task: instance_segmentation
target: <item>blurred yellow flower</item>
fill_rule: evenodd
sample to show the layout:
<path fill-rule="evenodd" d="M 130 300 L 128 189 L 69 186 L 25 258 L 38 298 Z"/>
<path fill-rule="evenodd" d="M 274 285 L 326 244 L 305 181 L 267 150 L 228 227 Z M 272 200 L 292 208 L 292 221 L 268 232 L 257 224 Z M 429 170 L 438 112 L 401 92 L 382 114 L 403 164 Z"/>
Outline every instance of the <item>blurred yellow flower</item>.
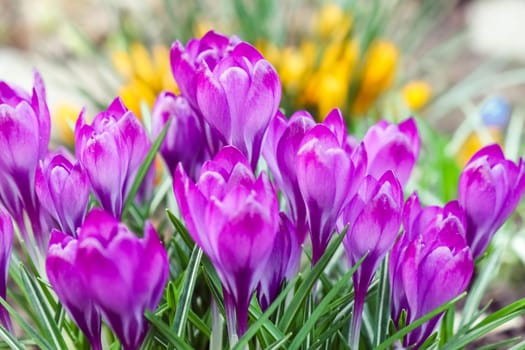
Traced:
<path fill-rule="evenodd" d="M 399 52 L 396 46 L 391 42 L 380 39 L 371 44 L 365 56 L 364 66 L 359 83 L 359 89 L 356 98 L 352 107 L 353 112 L 357 114 L 362 114 L 366 112 L 378 97 L 390 87 L 395 76 L 399 57 Z"/>
<path fill-rule="evenodd" d="M 79 106 L 73 104 L 67 103 L 60 103 L 53 109 L 52 120 L 52 131 L 53 139 L 66 146 L 71 147 L 74 145 L 74 131 L 75 125 L 80 113 L 81 109 Z"/>
<path fill-rule="evenodd" d="M 420 109 L 428 103 L 432 95 L 432 89 L 429 83 L 425 81 L 419 80 L 415 80 L 407 83 L 402 89 L 402 95 L 404 100 L 407 105 L 411 110 L 416 111 Z"/>
<path fill-rule="evenodd" d="M 164 46 L 155 46 L 150 54 L 145 46 L 139 43 L 134 43 L 130 46 L 129 51 L 117 51 L 113 53 L 112 58 L 113 64 L 116 69 L 123 78 L 124 83 L 119 90 L 119 95 L 122 99 L 127 107 L 131 110 L 139 117 L 141 117 L 141 103 L 144 102 L 151 108 L 157 95 L 164 90 L 179 92 L 171 73 L 169 54 L 169 49 Z"/>
<path fill-rule="evenodd" d="M 457 153 L 456 158 L 460 166 L 464 166 L 478 150 L 485 146 L 493 143 L 497 143 L 502 145 L 503 141 L 503 129 L 496 127 L 488 127 L 483 130 L 476 132 L 471 133 Z"/>
<path fill-rule="evenodd" d="M 333 3 L 324 5 L 319 12 L 319 16 L 315 19 L 316 23 L 316 32 L 322 39 L 337 40 L 342 40 L 349 33 L 352 26 L 352 17 L 339 6 Z"/>

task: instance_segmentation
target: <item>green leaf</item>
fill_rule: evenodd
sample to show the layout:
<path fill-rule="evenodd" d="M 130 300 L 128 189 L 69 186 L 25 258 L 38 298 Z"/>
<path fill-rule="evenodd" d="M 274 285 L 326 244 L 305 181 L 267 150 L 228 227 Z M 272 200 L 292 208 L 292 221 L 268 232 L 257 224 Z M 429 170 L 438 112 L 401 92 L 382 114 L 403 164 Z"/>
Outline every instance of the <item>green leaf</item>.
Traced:
<path fill-rule="evenodd" d="M 193 348 L 182 339 L 173 332 L 168 325 L 167 325 L 160 319 L 152 313 L 146 309 L 145 315 L 146 319 L 148 319 L 153 327 L 174 347 L 179 350 L 192 350 Z"/>
<path fill-rule="evenodd" d="M 480 270 L 479 268 L 480 273 L 470 291 L 465 303 L 462 314 L 462 317 L 459 328 L 460 330 L 466 328 L 467 325 L 475 321 L 474 315 L 476 315 L 481 301 L 490 283 L 495 275 L 499 265 L 502 250 L 500 249 L 492 252 L 488 260 Z"/>
<path fill-rule="evenodd" d="M 1 325 L 0 326 L 0 336 L 12 350 L 25 350 L 26 348 L 20 341 L 5 328 Z"/>
<path fill-rule="evenodd" d="M 14 320 L 26 333 L 31 339 L 35 341 L 36 345 L 41 349 L 46 350 L 54 350 L 55 348 L 48 343 L 46 339 L 43 338 L 40 334 L 36 332 L 28 322 L 24 320 L 22 316 L 16 311 L 2 298 L 0 298 L 0 303 L 9 313 Z"/>
<path fill-rule="evenodd" d="M 189 234 L 186 228 L 182 222 L 168 209 L 167 208 L 166 212 L 177 233 L 179 234 L 188 248 L 193 249 L 193 248 L 195 244 L 193 240 Z"/>
<path fill-rule="evenodd" d="M 209 339 L 211 335 L 211 331 L 207 324 L 203 322 L 199 316 L 192 310 L 190 308 L 188 316 L 188 320 L 199 330 Z"/>
<path fill-rule="evenodd" d="M 382 264 L 378 275 L 379 279 L 378 291 L 376 301 L 377 308 L 375 316 L 375 334 L 373 346 L 377 346 L 386 338 L 388 323 L 390 316 L 390 305 L 389 303 L 390 299 L 389 280 L 387 264 L 388 259 L 385 258 Z"/>
<path fill-rule="evenodd" d="M 252 309 L 252 317 L 256 320 L 248 329 L 245 334 L 241 337 L 237 343 L 233 348 L 233 350 L 240 350 L 244 348 L 253 337 L 261 328 L 269 323 L 268 319 L 275 311 L 278 307 L 284 300 L 288 294 L 292 289 L 298 277 L 296 277 L 292 282 L 288 283 L 288 285 L 282 290 L 274 301 L 262 315 L 258 313 Z M 281 339 L 285 336 L 281 334 L 274 338 L 278 340 Z"/>
<path fill-rule="evenodd" d="M 42 327 L 41 329 L 45 337 L 53 343 L 56 349 L 63 349 L 67 348 L 62 335 L 55 322 L 54 313 L 50 310 L 49 301 L 46 297 L 40 286 L 36 281 L 34 276 L 29 275 L 28 271 L 22 265 L 21 272 L 21 277 L 24 284 L 26 296 L 29 302 L 36 312 L 36 314 Z"/>
<path fill-rule="evenodd" d="M 318 304 L 304 324 L 294 337 L 294 339 L 288 349 L 291 350 L 295 350 L 299 348 L 307 337 L 319 318 L 325 313 L 331 311 L 328 307 L 330 303 L 347 284 L 349 280 L 366 257 L 365 255 L 346 273 L 342 277 L 323 298 L 319 304 Z"/>
<path fill-rule="evenodd" d="M 126 199 L 125 205 L 123 211 L 123 215 L 126 213 L 135 199 L 137 193 L 150 167 L 153 162 L 158 151 L 163 142 L 170 124 L 171 122 L 171 118 L 166 124 L 157 138 L 151 147 L 146 157 L 138 171 L 130 191 Z"/>
<path fill-rule="evenodd" d="M 175 315 L 173 322 L 173 328 L 176 332 L 177 336 L 184 339 L 184 331 L 189 311 L 191 307 L 191 302 L 199 270 L 201 260 L 203 252 L 198 246 L 195 246 L 190 258 L 190 260 L 185 272 L 184 280 L 179 300 L 178 299 Z"/>
<path fill-rule="evenodd" d="M 490 350 L 507 349 L 512 350 L 508 348 L 508 347 L 515 343 L 522 338 L 520 337 L 514 337 L 512 338 L 503 340 L 495 343 L 489 344 L 483 346 L 478 348 L 477 350 Z M 520 349 L 522 350 L 525 349 L 525 344 L 522 344 Z M 518 345 L 517 343 L 516 346 Z"/>
<path fill-rule="evenodd" d="M 279 328 L 285 332 L 287 332 L 290 328 L 294 319 L 303 305 L 306 299 L 310 293 L 314 285 L 324 271 L 325 268 L 335 252 L 339 247 L 347 231 L 346 227 L 342 233 L 336 236 L 332 241 L 321 258 L 309 273 L 304 276 L 303 283 L 299 286 L 297 291 L 286 310 L 279 324 Z"/>
<path fill-rule="evenodd" d="M 395 343 L 393 342 L 399 341 L 406 335 L 418 327 L 449 308 L 450 307 L 455 304 L 464 297 L 465 297 L 466 293 L 464 292 L 455 298 L 435 309 L 429 313 L 421 317 L 395 333 L 374 349 L 377 350 L 386 350 Z"/>

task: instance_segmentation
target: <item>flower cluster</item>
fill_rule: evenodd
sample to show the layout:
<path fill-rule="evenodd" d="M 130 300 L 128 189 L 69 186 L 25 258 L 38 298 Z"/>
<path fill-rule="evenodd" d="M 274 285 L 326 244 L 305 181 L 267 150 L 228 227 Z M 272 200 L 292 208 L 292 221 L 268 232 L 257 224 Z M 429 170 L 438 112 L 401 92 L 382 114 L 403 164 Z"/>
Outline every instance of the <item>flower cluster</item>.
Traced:
<path fill-rule="evenodd" d="M 368 291 L 382 262 L 389 275 L 391 315 L 395 328 L 412 322 L 465 291 L 473 273 L 475 259 L 483 255 L 493 237 L 518 204 L 525 190 L 525 162 L 506 160 L 499 146 L 489 146 L 476 153 L 464 168 L 459 180 L 458 199 L 443 205 L 422 207 L 416 192 L 405 201 L 404 192 L 418 160 L 421 144 L 416 123 L 412 117 L 395 124 L 382 119 L 370 128 L 361 140 L 349 136 L 341 110 L 332 108 L 319 123 L 306 111 L 297 111 L 288 118 L 278 109 L 281 102 L 281 84 L 275 68 L 252 46 L 235 37 L 228 38 L 213 31 L 184 45 L 176 41 L 170 51 L 171 71 L 181 93 L 160 92 L 152 110 L 152 140 L 135 114 L 118 97 L 89 123 L 82 111 L 75 126 L 75 157 L 62 149 L 49 152 L 49 118 L 42 81 L 37 73 L 32 96 L 15 86 L 0 83 L 0 142 L 6 151 L 0 157 L 0 207 L 1 263 L 0 296 L 4 297 L 14 221 L 25 238 L 36 237 L 39 252 L 46 253 L 46 271 L 49 282 L 62 304 L 95 349 L 102 349 L 101 326 L 104 322 L 114 332 L 125 350 L 139 349 L 149 329 L 143 313 L 157 310 L 170 275 L 168 255 L 152 224 L 143 218 L 140 227 L 125 224 L 130 205 L 140 217 L 139 204 L 149 202 L 154 186 L 154 168 L 147 169 L 156 143 L 169 171 L 179 212 L 193 241 L 202 249 L 215 269 L 222 288 L 225 313 L 231 342 L 248 330 L 250 301 L 255 294 L 261 308 L 268 309 L 286 283 L 297 275 L 305 246 L 313 267 L 319 266 L 333 236 L 346 231 L 342 241 L 350 266 L 355 268 L 351 283 L 354 297 L 350 336 L 351 348 L 359 348 L 361 321 Z M 443 315 L 438 315 L 407 333 L 401 346 L 418 349 L 434 331 Z M 9 329 L 10 322 L 5 310 L 0 309 L 0 322 Z M 358 90 L 364 104 L 377 96 Z M 376 84 L 374 71 L 363 81 Z"/>

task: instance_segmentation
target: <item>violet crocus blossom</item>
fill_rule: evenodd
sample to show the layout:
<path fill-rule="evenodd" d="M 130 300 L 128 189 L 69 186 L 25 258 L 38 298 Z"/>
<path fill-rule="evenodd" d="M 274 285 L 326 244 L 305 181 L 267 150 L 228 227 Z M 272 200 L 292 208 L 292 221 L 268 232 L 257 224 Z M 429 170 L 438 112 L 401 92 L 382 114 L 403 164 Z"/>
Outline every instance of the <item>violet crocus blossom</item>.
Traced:
<path fill-rule="evenodd" d="M 186 99 L 181 96 L 176 96 L 169 92 L 163 92 L 158 96 L 152 111 L 152 136 L 156 139 L 168 121 L 171 120 L 164 140 L 160 148 L 160 152 L 171 174 L 175 171 L 176 166 L 180 162 L 186 171 L 193 180 L 196 180 L 201 167 L 205 160 L 210 158 L 206 144 L 206 138 L 199 122 L 198 117 Z"/>
<path fill-rule="evenodd" d="M 399 182 L 392 172 L 388 171 L 377 181 L 371 174 L 366 177 L 359 187 L 356 194 L 345 208 L 342 215 L 342 220 L 345 225 L 349 225 L 348 231 L 343 241 L 351 266 L 355 265 L 365 254 L 366 257 L 353 275 L 354 295 L 354 312 L 352 320 L 351 337 L 353 344 L 352 348 L 357 348 L 359 337 L 362 313 L 364 304 L 368 289 L 376 270 L 388 251 L 393 245 L 399 231 L 401 223 L 401 215 L 403 207 L 403 191 Z"/>
<path fill-rule="evenodd" d="M 350 200 L 349 196 L 354 193 L 357 183 L 356 179 L 361 177 L 356 171 L 351 159 L 346 142 L 346 128 L 341 115 L 338 111 L 328 115 L 323 124 L 319 124 L 310 129 L 303 138 L 296 156 L 295 164 L 298 184 L 306 207 L 308 225 L 312 244 L 312 266 L 318 261 L 324 252 L 336 228 L 336 222 L 343 208 Z"/>
<path fill-rule="evenodd" d="M 68 313 L 85 335 L 94 350 L 102 350 L 101 337 L 101 317 L 99 312 L 96 307 L 91 290 L 83 270 L 79 265 L 77 261 L 77 256 L 79 241 L 70 235 L 54 229 L 51 234 L 46 261 L 46 272 L 50 283 L 57 295 L 60 301 L 65 307 Z M 103 288 L 107 288 L 113 284 L 109 284 Z"/>
<path fill-rule="evenodd" d="M 245 156 L 233 146 L 226 146 L 210 161 L 206 162 L 202 168 L 199 178 L 195 184 L 188 176 L 180 164 L 176 170 L 174 180 L 174 191 L 183 218 L 191 236 L 209 258 L 215 267 L 222 284 L 229 332 L 232 340 L 236 329 L 240 336 L 247 330 L 248 308 L 251 297 L 261 279 L 266 267 L 266 263 L 272 252 L 278 229 L 279 215 L 277 195 L 264 172 L 256 179 Z"/>
<path fill-rule="evenodd" d="M 10 258 L 11 257 L 13 234 L 14 229 L 11 216 L 0 205 L 0 279 L 0 295 L 5 301 L 7 294 L 7 282 Z M 0 323 L 8 330 L 12 331 L 12 327 L 8 311 L 2 306 L 0 306 Z"/>
<path fill-rule="evenodd" d="M 188 99 L 189 103 L 193 108 L 198 109 L 197 96 L 197 71 L 205 64 L 210 70 L 214 70 L 218 63 L 230 54 L 234 47 L 241 42 L 237 36 L 227 37 L 214 31 L 209 31 L 200 39 L 193 38 L 187 43 L 186 47 L 178 40 L 174 42 L 171 48 L 170 53 L 171 66 L 173 75 L 182 96 Z"/>
<path fill-rule="evenodd" d="M 272 119 L 265 137 L 264 146 L 262 152 L 277 186 L 281 191 L 286 199 L 290 218 L 296 227 L 297 237 L 299 244 L 303 243 L 308 230 L 307 224 L 306 207 L 298 184 L 295 159 L 302 142 L 303 138 L 307 131 L 317 125 L 311 115 L 305 111 L 297 111 L 288 119 L 280 112 Z"/>
<path fill-rule="evenodd" d="M 522 197 L 525 190 L 525 161 L 520 157 L 518 164 L 506 159 L 499 145 L 495 144 L 483 148 L 476 153 L 466 165 L 460 176 L 458 198 L 467 215 L 467 223 L 466 238 L 475 259 L 484 253 L 495 233 L 499 229 L 514 210 Z"/>
<path fill-rule="evenodd" d="M 59 224 L 60 230 L 76 238 L 76 229 L 81 225 L 86 213 L 89 198 L 90 186 L 89 180 L 87 174 L 66 150 L 60 150 L 54 153 L 50 153 L 37 169 L 35 181 L 35 189 L 39 200 L 42 206 L 50 213 L 54 220 Z"/>
<path fill-rule="evenodd" d="M 428 207 L 421 209 L 416 193 L 406 202 L 403 214 L 403 223 L 406 230 L 397 241 L 392 250 L 389 261 L 389 277 L 391 289 L 391 313 L 394 324 L 398 324 L 402 311 L 406 311 L 406 324 L 409 324 L 462 293 L 468 287 L 474 268 L 472 254 L 465 240 L 465 220 L 464 213 L 456 200 L 449 203 L 443 208 L 437 207 Z M 436 328 L 442 316 L 438 315 L 411 332 L 404 338 L 403 347 L 419 348 Z"/>
<path fill-rule="evenodd" d="M 252 169 L 256 168 L 260 154 L 263 137 L 270 122 L 277 112 L 281 97 L 281 84 L 277 73 L 271 64 L 252 46 L 245 42 L 241 42 L 232 49 L 228 56 L 217 62 L 213 68 L 203 61 L 197 73 L 197 99 L 198 109 L 205 119 L 218 133 L 225 144 L 232 145 L 239 149 L 248 159 Z"/>
<path fill-rule="evenodd" d="M 105 320 L 118 337 L 124 350 L 132 350 L 139 349 L 147 332 L 148 324 L 144 316 L 146 310 L 154 312 L 158 306 L 169 276 L 169 267 L 167 254 L 155 230 L 150 223 L 146 222 L 143 238 L 139 238 L 122 223 L 107 213 L 99 209 L 93 209 L 87 216 L 79 231 L 79 236 L 76 265 L 86 282 L 95 303 Z"/>
<path fill-rule="evenodd" d="M 151 147 L 151 143 L 143 127 L 135 115 L 125 107 L 120 98 L 116 98 L 111 104 L 106 111 L 99 113 L 94 119 L 91 125 L 87 124 L 82 113 L 77 122 L 75 130 L 75 137 L 77 158 L 89 177 L 92 188 L 102 207 L 117 218 L 121 216 L 125 202 L 133 184 L 138 171 Z M 147 192 L 151 191 L 155 174 L 150 171 L 143 183 Z"/>
<path fill-rule="evenodd" d="M 261 280 L 257 289 L 257 297 L 262 310 L 266 310 L 276 298 L 281 290 L 284 281 L 289 280 L 296 274 L 298 270 L 301 250 L 300 244 L 297 239 L 296 228 L 287 216 L 282 211 L 279 216 L 279 229 L 275 239 L 273 249 L 266 265 L 265 272 L 261 277 Z"/>
<path fill-rule="evenodd" d="M 407 183 L 418 157 L 420 148 L 420 140 L 416 124 L 412 117 L 396 125 L 382 120 L 377 123 L 368 130 L 362 141 L 365 147 L 368 159 L 368 173 L 377 178 L 381 177 L 387 170 L 391 170 L 404 187 Z"/>
<path fill-rule="evenodd" d="M 0 150 L 0 202 L 13 217 L 21 232 L 24 239 L 29 240 L 29 230 L 33 233 L 37 244 L 42 251 L 46 250 L 51 221 L 46 212 L 42 211 L 36 197 L 34 186 L 35 174 L 38 163 L 43 159 L 47 152 L 50 135 L 50 116 L 46 101 L 45 89 L 41 76 L 35 71 L 34 76 L 34 86 L 31 95 L 16 86 L 0 81 Z M 31 228 L 26 227 L 24 217 L 26 213 L 31 223 Z"/>

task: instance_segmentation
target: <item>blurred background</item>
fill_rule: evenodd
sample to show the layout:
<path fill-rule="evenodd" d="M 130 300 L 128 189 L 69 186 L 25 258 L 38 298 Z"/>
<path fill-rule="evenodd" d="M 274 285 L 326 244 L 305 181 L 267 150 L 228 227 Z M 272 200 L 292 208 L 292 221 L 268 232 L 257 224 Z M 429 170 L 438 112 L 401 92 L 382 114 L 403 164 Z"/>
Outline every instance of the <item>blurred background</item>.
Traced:
<path fill-rule="evenodd" d="M 191 37 L 200 37 L 210 29 L 236 36 L 255 45 L 278 70 L 283 84 L 282 110 L 288 115 L 299 109 L 308 109 L 319 121 L 334 107 L 341 107 L 351 132 L 360 137 L 370 125 L 382 117 L 395 122 L 414 115 L 422 136 L 422 155 L 408 190 L 416 188 L 425 204 L 442 204 L 457 196 L 457 180 L 462 167 L 481 146 L 496 142 L 502 145 L 508 158 L 516 160 L 525 154 L 525 42 L 522 38 L 525 31 L 525 1 L 517 0 L 382 0 L 359 1 L 283 0 L 219 0 L 215 1 L 151 0 L 145 1 L 103 0 L 0 0 L 0 79 L 29 88 L 32 83 L 32 71 L 37 68 L 44 76 L 53 120 L 53 137 L 56 143 L 73 147 L 73 128 L 80 109 L 86 107 L 88 116 L 93 116 L 118 95 L 146 123 L 157 93 L 164 90 L 178 91 L 169 67 L 169 49 L 173 41 L 178 40 L 185 44 Z M 514 217 L 496 237 L 493 248 L 504 253 L 494 267 L 497 278 L 491 285 L 487 300 L 494 299 L 494 308 L 525 296 L 525 204 L 523 200 Z M 525 332 L 522 319 L 497 331 L 494 337 L 504 337 Z"/>

